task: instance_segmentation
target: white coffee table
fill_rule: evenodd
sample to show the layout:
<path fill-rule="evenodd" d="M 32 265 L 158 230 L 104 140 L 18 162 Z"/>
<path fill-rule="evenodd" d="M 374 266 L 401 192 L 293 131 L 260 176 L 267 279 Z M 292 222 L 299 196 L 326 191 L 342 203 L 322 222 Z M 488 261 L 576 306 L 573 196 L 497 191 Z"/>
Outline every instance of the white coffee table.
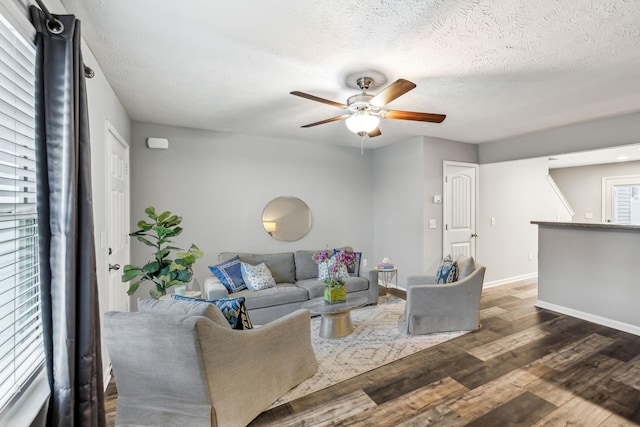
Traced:
<path fill-rule="evenodd" d="M 310 310 L 314 314 L 321 314 L 321 320 L 319 336 L 325 338 L 337 338 L 346 336 L 352 333 L 354 329 L 350 314 L 353 309 L 364 306 L 368 302 L 368 298 L 364 296 L 351 296 L 347 295 L 347 299 L 345 302 L 330 304 L 325 302 L 323 298 L 316 298 L 308 301 L 302 304 L 301 308 Z"/>

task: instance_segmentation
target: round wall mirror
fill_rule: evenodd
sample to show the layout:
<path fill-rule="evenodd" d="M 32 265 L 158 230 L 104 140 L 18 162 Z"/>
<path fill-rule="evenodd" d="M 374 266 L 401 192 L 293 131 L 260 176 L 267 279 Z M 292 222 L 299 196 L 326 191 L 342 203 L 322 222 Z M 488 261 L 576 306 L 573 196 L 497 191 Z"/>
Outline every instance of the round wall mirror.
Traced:
<path fill-rule="evenodd" d="M 285 196 L 281 196 L 270 201 L 265 207 L 262 213 L 262 223 L 263 227 L 268 234 L 274 238 L 281 241 L 297 241 L 306 235 L 311 227 L 312 218 L 310 209 L 304 201 L 295 197 Z"/>

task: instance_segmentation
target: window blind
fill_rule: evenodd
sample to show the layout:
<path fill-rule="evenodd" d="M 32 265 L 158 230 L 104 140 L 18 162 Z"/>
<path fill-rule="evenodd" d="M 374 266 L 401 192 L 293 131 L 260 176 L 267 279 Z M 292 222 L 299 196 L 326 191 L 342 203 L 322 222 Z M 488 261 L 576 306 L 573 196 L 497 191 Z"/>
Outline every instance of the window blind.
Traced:
<path fill-rule="evenodd" d="M 42 367 L 44 358 L 41 316 L 38 253 L 38 234 L 36 202 L 35 125 L 35 110 L 34 91 L 35 53 L 33 47 L 20 36 L 0 14 L 0 410 L 20 394 L 21 390 Z"/>

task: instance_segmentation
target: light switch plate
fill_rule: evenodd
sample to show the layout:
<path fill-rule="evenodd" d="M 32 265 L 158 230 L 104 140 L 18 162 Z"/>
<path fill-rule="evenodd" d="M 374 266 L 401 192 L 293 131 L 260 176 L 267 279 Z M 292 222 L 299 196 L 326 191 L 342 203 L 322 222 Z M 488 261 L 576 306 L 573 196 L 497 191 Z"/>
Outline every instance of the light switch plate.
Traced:
<path fill-rule="evenodd" d="M 429 227 L 430 229 L 434 229 L 437 228 L 437 224 L 436 219 L 429 219 Z"/>

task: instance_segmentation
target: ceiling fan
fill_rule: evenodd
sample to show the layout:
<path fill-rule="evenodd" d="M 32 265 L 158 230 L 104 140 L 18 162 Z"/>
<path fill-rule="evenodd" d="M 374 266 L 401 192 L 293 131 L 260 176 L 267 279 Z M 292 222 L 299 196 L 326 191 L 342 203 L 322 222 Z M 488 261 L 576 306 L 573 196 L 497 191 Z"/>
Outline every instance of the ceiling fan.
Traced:
<path fill-rule="evenodd" d="M 378 126 L 381 118 L 441 123 L 447 115 L 383 109 L 383 107 L 416 87 L 414 83 L 404 79 L 398 79 L 376 95 L 367 94 L 367 90 L 374 82 L 373 78 L 364 76 L 357 79 L 357 85 L 363 92 L 349 97 L 346 104 L 336 102 L 298 91 L 289 92 L 293 95 L 333 106 L 345 110 L 344 114 L 320 121 L 301 126 L 307 128 L 344 119 L 348 128 L 353 132 L 362 137 L 366 135 L 373 138 L 382 134 Z"/>

